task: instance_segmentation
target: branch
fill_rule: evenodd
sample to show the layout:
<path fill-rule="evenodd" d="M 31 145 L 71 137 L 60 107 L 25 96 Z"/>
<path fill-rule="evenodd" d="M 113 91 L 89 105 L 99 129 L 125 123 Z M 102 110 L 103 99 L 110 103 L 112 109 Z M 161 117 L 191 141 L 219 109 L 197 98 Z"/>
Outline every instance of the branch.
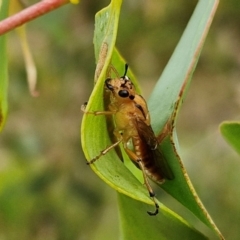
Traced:
<path fill-rule="evenodd" d="M 0 35 L 1 35 L 10 31 L 15 28 L 20 26 L 27 22 L 28 22 L 55 9 L 62 6 L 63 5 L 69 3 L 69 0 L 42 0 L 42 1 L 31 6 L 25 9 L 20 12 L 5 19 L 0 22 Z"/>

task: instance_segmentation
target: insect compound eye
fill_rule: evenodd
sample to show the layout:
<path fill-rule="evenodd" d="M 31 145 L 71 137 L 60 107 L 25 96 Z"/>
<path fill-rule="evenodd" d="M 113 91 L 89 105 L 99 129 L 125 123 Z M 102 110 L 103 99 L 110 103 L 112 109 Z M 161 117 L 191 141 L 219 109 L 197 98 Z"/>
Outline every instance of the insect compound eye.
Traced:
<path fill-rule="evenodd" d="M 112 91 L 114 90 L 113 86 L 108 82 L 112 79 L 109 78 L 105 80 L 105 84 L 108 89 Z"/>
<path fill-rule="evenodd" d="M 129 96 L 129 92 L 126 90 L 120 90 L 118 93 L 119 96 L 125 98 Z"/>

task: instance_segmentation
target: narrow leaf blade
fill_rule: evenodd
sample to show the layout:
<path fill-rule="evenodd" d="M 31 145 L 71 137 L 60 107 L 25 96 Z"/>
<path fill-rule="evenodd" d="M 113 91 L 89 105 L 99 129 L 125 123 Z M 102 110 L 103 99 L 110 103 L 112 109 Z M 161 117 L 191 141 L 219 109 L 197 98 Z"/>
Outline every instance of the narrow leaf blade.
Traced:
<path fill-rule="evenodd" d="M 122 194 L 118 194 L 119 208 L 120 217 L 121 221 L 121 228 L 122 238 L 125 240 L 130 240 L 134 239 L 143 240 L 149 239 L 153 240 L 156 239 L 167 240 L 171 239 L 172 240 L 186 239 L 203 240 L 208 238 L 206 237 L 192 227 L 180 217 L 162 205 L 161 206 L 161 212 L 156 216 L 152 217 L 147 215 L 145 211 L 149 210 L 149 206 L 147 206 L 141 202 L 132 199 Z"/>
<path fill-rule="evenodd" d="M 2 35 L 4 36 L 0 36 L 0 84 L 0 132 L 1 132 L 5 123 L 6 119 L 8 106 L 7 103 L 7 98 L 8 78 L 8 73 L 7 58 L 6 39 L 6 35 Z M 8 7 L 9 3 L 8 0 L 2 1 L 2 2 L 0 6 L 0 20 L 1 20 L 7 17 L 8 13 Z"/>
<path fill-rule="evenodd" d="M 201 201 L 197 195 L 183 165 L 180 156 L 177 136 L 175 127 L 177 116 L 191 80 L 191 77 L 196 65 L 205 39 L 211 23 L 218 4 L 217 0 L 208 1 L 202 0 L 198 2 L 198 3 L 180 41 L 162 75 L 157 83 L 149 100 L 149 108 L 152 119 L 152 126 L 156 133 L 160 134 L 163 130 L 165 126 L 170 126 L 171 129 L 167 131 L 166 135 L 161 145 L 162 150 L 167 158 L 175 176 L 175 181 L 167 181 L 162 186 L 163 189 L 175 198 L 198 217 L 201 221 L 214 230 L 217 235 L 222 239 L 224 238 L 204 207 Z"/>

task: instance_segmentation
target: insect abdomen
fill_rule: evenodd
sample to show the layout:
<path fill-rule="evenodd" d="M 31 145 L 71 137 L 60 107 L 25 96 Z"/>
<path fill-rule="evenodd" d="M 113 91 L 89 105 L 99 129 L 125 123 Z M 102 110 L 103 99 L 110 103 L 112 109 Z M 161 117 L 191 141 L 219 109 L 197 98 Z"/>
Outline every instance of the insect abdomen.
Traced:
<path fill-rule="evenodd" d="M 159 183 L 163 183 L 164 181 L 164 177 L 161 173 L 161 170 L 157 164 L 155 157 L 154 151 L 156 151 L 157 150 L 152 150 L 149 146 L 138 137 L 133 137 L 133 143 L 135 151 L 135 153 L 139 159 L 140 160 L 141 160 L 144 166 L 146 174 L 153 180 Z"/>

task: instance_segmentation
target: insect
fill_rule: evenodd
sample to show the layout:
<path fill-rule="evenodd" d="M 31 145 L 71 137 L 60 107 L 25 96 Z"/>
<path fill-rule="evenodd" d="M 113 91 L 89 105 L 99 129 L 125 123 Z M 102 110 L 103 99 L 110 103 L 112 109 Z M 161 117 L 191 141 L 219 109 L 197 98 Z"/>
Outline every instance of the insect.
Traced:
<path fill-rule="evenodd" d="M 174 178 L 173 174 L 162 153 L 158 147 L 159 143 L 152 129 L 150 122 L 150 117 L 146 102 L 142 96 L 136 93 L 134 85 L 127 76 L 128 65 L 125 63 L 125 71 L 123 76 L 119 78 L 107 78 L 105 81 L 105 90 L 109 93 L 110 99 L 110 103 L 107 111 L 95 111 L 89 112 L 85 110 L 86 104 L 82 106 L 82 111 L 87 114 L 92 114 L 96 116 L 101 115 L 112 115 L 115 127 L 113 133 L 116 138 L 116 142 L 106 148 L 97 156 L 89 161 L 88 164 L 92 164 L 101 157 L 106 154 L 112 149 L 122 144 L 127 154 L 136 166 L 142 171 L 145 184 L 151 198 L 155 205 L 155 212 L 148 211 L 148 214 L 152 216 L 158 214 L 159 210 L 159 206 L 156 200 L 154 192 L 149 182 L 149 178 L 158 183 L 163 183 L 165 179 L 171 180 Z"/>

